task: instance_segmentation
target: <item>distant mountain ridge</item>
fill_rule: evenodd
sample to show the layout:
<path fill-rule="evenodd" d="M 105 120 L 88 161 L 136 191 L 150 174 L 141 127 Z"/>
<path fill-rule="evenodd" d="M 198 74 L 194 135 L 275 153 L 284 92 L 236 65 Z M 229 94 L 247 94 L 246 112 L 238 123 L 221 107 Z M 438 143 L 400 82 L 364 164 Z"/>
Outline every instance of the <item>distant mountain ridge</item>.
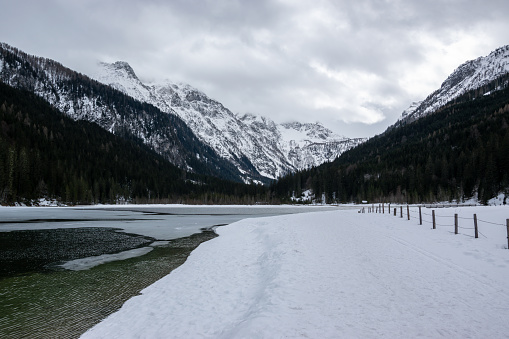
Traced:
<path fill-rule="evenodd" d="M 157 107 L 163 112 L 174 113 L 184 120 L 197 136 L 205 143 L 211 146 L 218 154 L 234 164 L 241 172 L 246 170 L 246 166 L 252 165 L 264 177 L 273 179 L 296 170 L 312 167 L 334 159 L 348 149 L 364 141 L 363 138 L 351 139 L 337 135 L 319 123 L 305 124 L 296 122 L 283 124 L 277 124 L 268 118 L 247 114 L 241 116 L 232 112 L 217 101 L 210 98 L 205 94 L 189 85 L 167 81 L 153 84 L 146 84 L 141 81 L 128 63 L 120 61 L 113 63 L 100 63 L 96 73 L 89 75 L 98 81 L 113 87 L 140 101 L 149 103 Z"/>
<path fill-rule="evenodd" d="M 411 122 L 421 117 L 431 113 L 455 99 L 472 90 L 481 89 L 478 95 L 483 95 L 495 90 L 499 90 L 508 84 L 506 80 L 496 81 L 509 72 L 509 44 L 495 50 L 487 56 L 468 61 L 459 66 L 442 84 L 440 88 L 432 93 L 423 101 L 414 103 L 407 109 L 402 114 L 399 121 L 405 123 Z M 485 88 L 485 86 L 495 81 L 489 88 Z"/>

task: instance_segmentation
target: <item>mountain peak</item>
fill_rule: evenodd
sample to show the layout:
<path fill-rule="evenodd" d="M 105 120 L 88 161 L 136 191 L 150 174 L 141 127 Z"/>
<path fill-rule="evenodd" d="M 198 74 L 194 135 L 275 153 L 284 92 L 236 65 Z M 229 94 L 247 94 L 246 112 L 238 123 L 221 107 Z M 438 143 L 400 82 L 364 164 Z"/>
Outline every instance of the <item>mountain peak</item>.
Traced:
<path fill-rule="evenodd" d="M 509 44 L 496 49 L 486 56 L 465 62 L 453 71 L 442 84 L 440 88 L 431 94 L 424 100 L 418 103 L 414 103 L 406 110 L 402 114 L 400 120 L 408 122 L 419 118 L 435 111 L 450 101 L 470 91 L 484 86 L 509 72 Z"/>
<path fill-rule="evenodd" d="M 150 100 L 151 94 L 149 88 L 140 81 L 133 69 L 126 61 L 117 61 L 113 63 L 98 62 L 94 73 L 89 74 L 90 77 L 100 82 L 108 85 L 132 97 L 146 102 Z"/>
<path fill-rule="evenodd" d="M 117 76 L 126 76 L 133 79 L 139 80 L 139 79 L 135 73 L 133 68 L 127 62 L 123 61 L 117 61 L 113 63 L 99 62 L 99 64 L 103 69 L 116 73 Z"/>

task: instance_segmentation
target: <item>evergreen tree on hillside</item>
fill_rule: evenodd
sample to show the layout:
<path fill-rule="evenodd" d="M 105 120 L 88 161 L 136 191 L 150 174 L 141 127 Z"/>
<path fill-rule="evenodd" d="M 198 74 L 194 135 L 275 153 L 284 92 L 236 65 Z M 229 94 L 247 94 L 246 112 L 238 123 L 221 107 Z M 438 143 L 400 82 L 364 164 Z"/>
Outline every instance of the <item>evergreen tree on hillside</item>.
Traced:
<path fill-rule="evenodd" d="M 271 198 L 266 188 L 260 185 L 247 185 L 193 173 L 188 173 L 173 165 L 135 138 L 125 139 L 106 131 L 93 123 L 82 121 L 75 121 L 53 108 L 45 101 L 33 94 L 0 83 L 0 204 L 12 204 L 18 202 L 30 203 L 34 199 L 45 197 L 57 199 L 68 204 L 111 203 L 128 200 L 132 202 L 155 203 L 239 203 L 268 202 Z"/>
<path fill-rule="evenodd" d="M 334 190 L 340 202 L 368 200 L 417 203 L 472 198 L 477 192 L 480 202 L 485 203 L 500 192 L 509 190 L 509 92 L 507 74 L 501 79 L 494 80 L 498 84 L 505 84 L 506 88 L 484 95 L 489 90 L 467 93 L 444 106 L 439 111 L 410 123 L 391 129 L 346 152 L 333 162 L 290 176 L 283 177 L 271 187 L 273 191 L 279 197 L 288 199 L 288 191 L 294 190 L 305 181 L 301 189 L 312 189 L 316 196 L 326 193 L 327 199 L 332 199 Z M 494 88 L 494 84 L 486 84 L 486 89 Z"/>

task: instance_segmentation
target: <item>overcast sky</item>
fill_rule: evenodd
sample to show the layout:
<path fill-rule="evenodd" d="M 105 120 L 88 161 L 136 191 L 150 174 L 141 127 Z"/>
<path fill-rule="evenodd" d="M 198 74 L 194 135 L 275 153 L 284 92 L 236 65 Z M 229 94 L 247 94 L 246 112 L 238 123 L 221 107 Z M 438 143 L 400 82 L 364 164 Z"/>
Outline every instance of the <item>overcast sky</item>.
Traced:
<path fill-rule="evenodd" d="M 509 1 L 505 0 L 428 0 L 424 1 L 312 0 L 251 0 L 240 1 L 212 0 L 208 1 L 186 0 L 43 0 L 0 0 L 0 40 L 29 53 L 53 59 L 86 75 L 98 61 L 128 61 L 143 82 L 167 79 L 192 85 L 237 113 L 251 113 L 268 117 L 278 122 L 292 121 L 311 122 L 319 121 L 337 133 L 351 137 L 370 136 L 383 132 L 414 101 L 423 99 L 440 85 L 453 70 L 465 61 L 489 54 L 493 50 L 509 43 Z"/>

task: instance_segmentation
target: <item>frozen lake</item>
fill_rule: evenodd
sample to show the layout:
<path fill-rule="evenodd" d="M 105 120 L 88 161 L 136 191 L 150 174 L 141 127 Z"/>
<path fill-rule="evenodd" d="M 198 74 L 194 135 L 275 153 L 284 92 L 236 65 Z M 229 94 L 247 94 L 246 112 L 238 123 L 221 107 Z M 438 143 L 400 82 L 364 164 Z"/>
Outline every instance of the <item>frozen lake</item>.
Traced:
<path fill-rule="evenodd" d="M 199 233 L 203 230 L 243 219 L 322 210 L 332 210 L 338 207 L 321 206 L 180 206 L 176 205 L 160 206 L 129 206 L 54 207 L 0 207 L 0 248 L 3 274 L 0 279 L 0 338 L 18 338 L 23 337 L 38 338 L 59 337 L 74 338 L 122 306 L 124 302 L 167 274 L 184 262 L 191 251 L 202 242 L 215 237 L 212 232 Z"/>
<path fill-rule="evenodd" d="M 167 240 L 185 237 L 198 232 L 205 228 L 228 224 L 243 219 L 248 218 L 290 214 L 333 209 L 338 207 L 322 206 L 195 206 L 173 205 L 115 205 L 113 206 L 58 207 L 6 207 L 0 208 L 0 231 L 49 229 L 64 228 L 99 227 L 119 228 L 125 232 L 147 236 L 160 240 Z"/>
<path fill-rule="evenodd" d="M 314 210 L 330 210 L 332 207 L 272 206 L 199 206 L 167 205 L 116 205 L 110 206 L 65 207 L 16 207 L 0 209 L 0 240 L 5 245 L 0 248 L 0 278 L 34 271 L 43 272 L 60 267 L 72 270 L 87 269 L 108 262 L 122 260 L 147 254 L 156 246 L 166 245 L 168 240 L 183 238 L 202 231 L 248 218 L 298 213 Z"/>

